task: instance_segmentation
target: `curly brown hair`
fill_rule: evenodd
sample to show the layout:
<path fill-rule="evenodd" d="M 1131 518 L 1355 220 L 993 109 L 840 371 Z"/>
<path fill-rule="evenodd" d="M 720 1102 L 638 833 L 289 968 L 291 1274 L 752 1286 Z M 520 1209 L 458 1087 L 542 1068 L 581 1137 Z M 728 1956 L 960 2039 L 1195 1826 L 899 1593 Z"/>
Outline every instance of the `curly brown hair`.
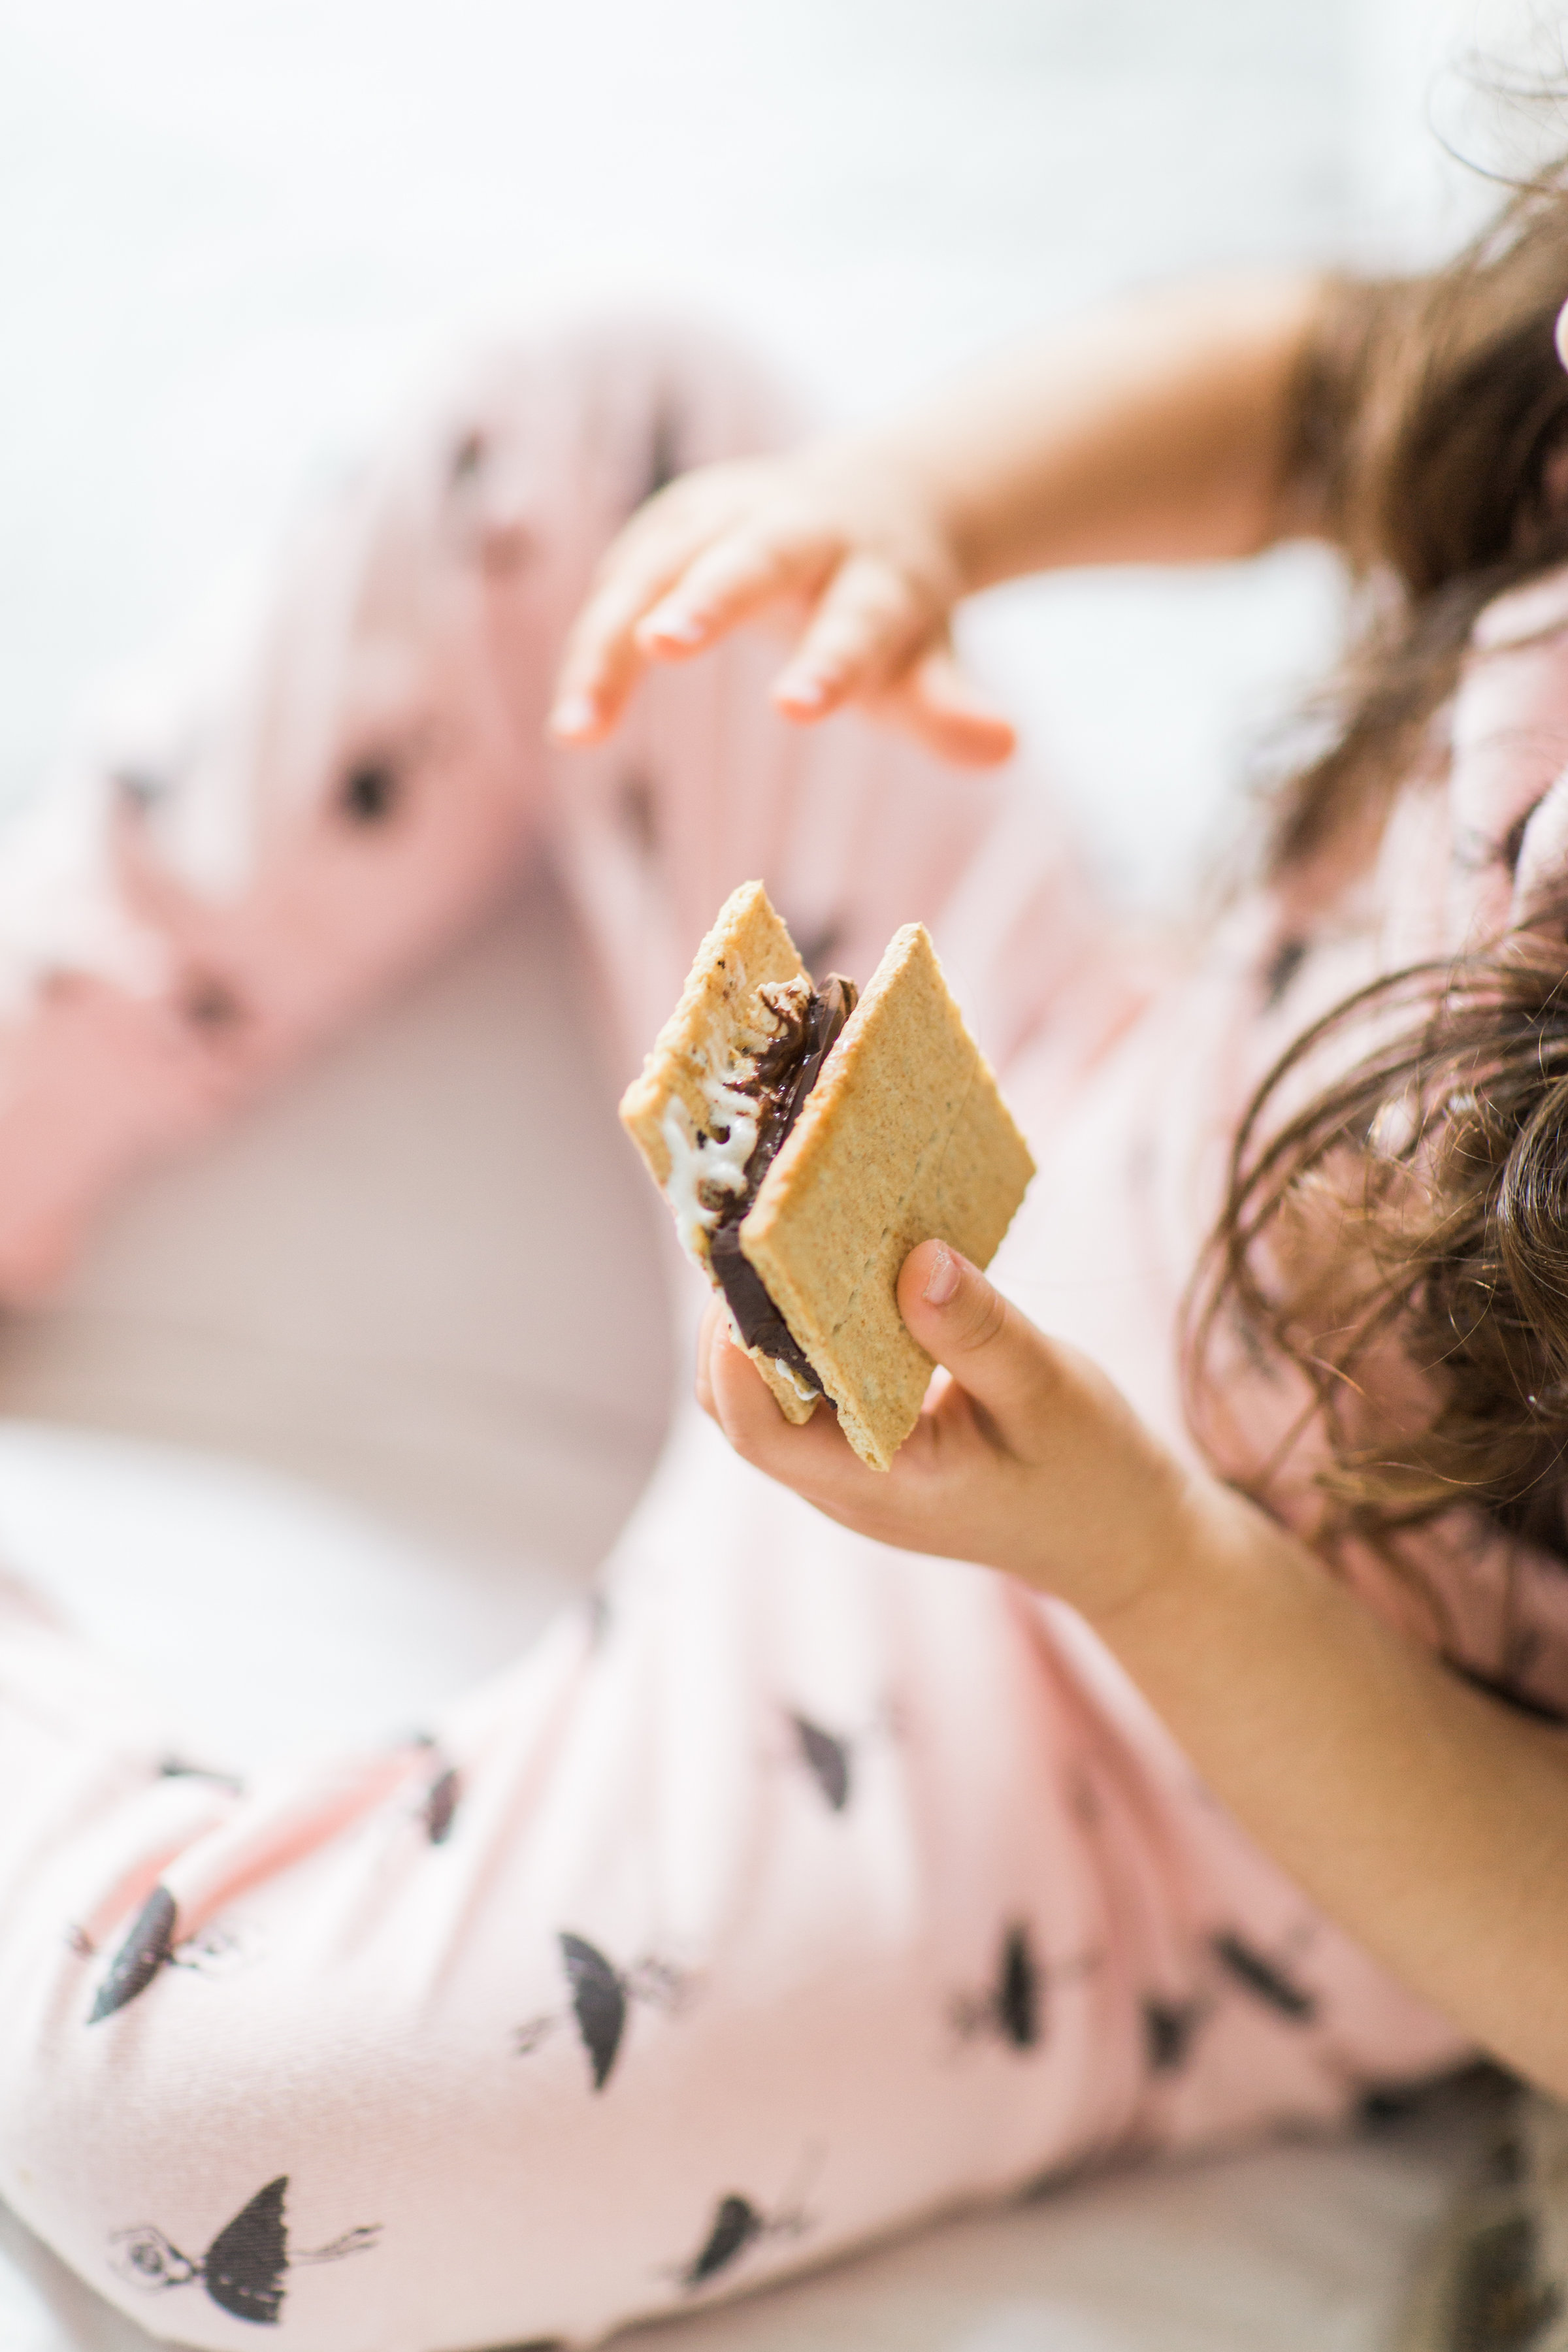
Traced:
<path fill-rule="evenodd" d="M 1563 1508 L 1568 1403 L 1568 925 L 1551 920 L 1458 963 L 1391 972 L 1318 1023 L 1284 1055 L 1259 1087 L 1237 1135 L 1224 1206 L 1189 1293 L 1185 1340 L 1192 1419 L 1222 1465 L 1267 1502 L 1285 1475 L 1289 1441 L 1268 1462 L 1228 1463 L 1215 1432 L 1222 1342 L 1298 1376 L 1316 1450 L 1322 1538 L 1351 1530 L 1382 1542 L 1465 1501 L 1568 1555 Z M 1360 638 L 1334 689 L 1328 744 L 1273 799 L 1267 865 L 1280 882 L 1379 829 L 1394 793 L 1421 756 L 1434 715 L 1452 692 L 1476 614 L 1497 593 L 1568 560 L 1568 379 L 1553 351 L 1553 323 L 1568 290 L 1568 172 L 1514 194 L 1493 226 L 1447 267 L 1424 278 L 1329 281 L 1298 380 L 1291 470 L 1362 584 Z M 1346 1075 L 1344 1047 L 1352 1032 L 1374 1041 Z"/>
<path fill-rule="evenodd" d="M 1277 869 L 1310 856 L 1344 824 L 1384 805 L 1403 778 L 1428 719 L 1451 690 L 1475 615 L 1497 593 L 1568 558 L 1568 485 L 1560 477 L 1568 451 L 1568 378 L 1553 350 L 1553 323 L 1568 292 L 1568 163 L 1561 180 L 1518 192 L 1486 232 L 1439 271 L 1415 278 L 1328 279 L 1298 373 L 1287 467 L 1302 501 L 1344 553 L 1363 593 L 1359 640 L 1331 691 L 1330 746 L 1287 785 L 1275 808 L 1270 848 Z"/>
<path fill-rule="evenodd" d="M 1297 1039 L 1255 1097 L 1235 1144 L 1227 1197 L 1192 1297 L 1194 1358 L 1210 1360 L 1222 1320 L 1296 1369 L 1328 1451 L 1316 1480 L 1334 1522 L 1373 1533 L 1415 1525 L 1461 1501 L 1482 1504 L 1505 1524 L 1562 1545 L 1561 1486 L 1568 1447 L 1568 974 L 1562 945 L 1521 934 L 1498 953 L 1393 973 L 1352 996 Z M 1322 1055 L 1342 1072 L 1277 1121 L 1271 1115 Z M 1363 1047 L 1347 1076 L 1336 1048 L 1348 1031 Z M 1256 1465 L 1252 1480 L 1267 1492 L 1272 1465 Z"/>

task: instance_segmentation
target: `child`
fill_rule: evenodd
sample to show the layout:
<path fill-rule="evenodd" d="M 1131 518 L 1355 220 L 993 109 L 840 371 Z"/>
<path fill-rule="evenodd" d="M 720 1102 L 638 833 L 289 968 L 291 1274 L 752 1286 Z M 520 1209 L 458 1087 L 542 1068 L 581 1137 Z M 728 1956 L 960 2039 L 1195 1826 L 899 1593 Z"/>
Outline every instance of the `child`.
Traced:
<path fill-rule="evenodd" d="M 1568 1622 L 1557 1462 L 1568 1418 L 1560 1360 L 1561 805 L 1568 736 L 1567 381 L 1551 353 L 1568 210 L 1544 195 L 1432 282 L 1234 284 L 1142 302 L 882 433 L 779 458 L 773 397 L 722 352 L 643 331 L 526 349 L 502 361 L 323 517 L 233 682 L 106 746 L 12 870 L 13 1017 L 0 1132 L 0 1267 L 14 1295 L 45 1280 L 121 1169 L 216 1115 L 472 916 L 541 840 L 576 893 L 626 1067 L 649 1038 L 725 889 L 762 874 L 811 962 L 864 974 L 897 920 L 929 919 L 1042 1164 L 992 1286 L 933 1239 L 903 1269 L 901 1310 L 949 1377 L 890 1475 L 861 1472 L 826 1414 L 792 1432 L 710 1321 L 698 1385 L 731 1445 L 689 1414 L 606 1570 L 604 1599 L 410 1741 L 338 1762 L 281 1765 L 247 1787 L 170 1756 L 170 1735 L 18 1588 L 0 1629 L 0 2191 L 86 2278 L 156 2329 L 222 2347 L 259 2321 L 303 2346 L 388 2351 L 600 2333 L 1121 2148 L 1180 2147 L 1318 2117 L 1485 2047 L 1568 2091 L 1556 1977 Z M 1333 539 L 1368 579 L 1373 631 L 1332 745 L 1282 800 L 1266 870 L 1198 954 L 1118 937 L 1027 793 L 938 765 L 1002 759 L 1009 732 L 957 677 L 944 633 L 959 595 L 1016 569 L 1090 559 L 1242 555 L 1291 530 Z M 797 635 L 775 698 L 797 719 L 861 700 L 907 731 L 789 731 L 763 709 L 767 663 L 732 622 L 780 609 Z M 564 656 L 554 751 L 542 748 L 546 681 L 598 557 L 644 491 L 702 459 L 614 541 Z M 1187 1348 L 1197 1441 L 1186 1432 L 1177 1322 L 1197 1264 Z"/>
<path fill-rule="evenodd" d="M 904 1320 L 949 1375 L 889 1478 L 864 1469 L 827 1413 L 792 1430 L 711 1308 L 700 1349 L 699 1398 L 740 1453 L 837 1520 L 880 1542 L 987 1563 L 1072 1603 L 1131 1674 L 1215 1791 L 1331 1915 L 1489 2047 L 1568 2095 L 1568 2017 L 1550 1996 L 1563 1926 L 1535 1879 L 1568 1837 L 1556 1739 L 1519 1718 L 1568 1719 L 1567 1617 L 1555 1593 L 1536 1625 L 1514 1591 L 1531 1538 L 1549 1587 L 1568 1560 L 1561 1460 L 1567 1430 L 1568 1022 L 1555 1005 L 1568 965 L 1568 387 L 1548 372 L 1551 317 L 1568 285 L 1559 205 L 1523 204 L 1488 257 L 1428 289 L 1244 288 L 1131 311 L 1100 333 L 998 372 L 891 430 L 676 484 L 613 547 L 569 649 L 556 732 L 592 740 L 613 724 L 640 660 L 687 658 L 738 620 L 793 598 L 808 614 L 773 699 L 803 721 L 861 698 L 958 760 L 1005 757 L 1010 736 L 955 674 L 946 625 L 958 596 L 1020 570 L 1088 555 L 1243 554 L 1294 529 L 1338 539 L 1402 604 L 1379 615 L 1375 678 L 1338 744 L 1287 800 L 1268 877 L 1217 950 L 1100 1076 L 1098 1182 L 1052 1203 L 1070 1253 L 1124 1161 L 1131 1215 L 1170 1214 L 1192 1186 L 1190 1123 L 1232 1134 L 1248 1094 L 1197 1321 L 1196 1416 L 1240 1415 L 1222 1458 L 1269 1507 L 1251 1507 L 1132 1414 L 1096 1367 L 1117 1358 L 1099 1321 L 1054 1298 L 1052 1317 L 1086 1351 L 1048 1339 L 940 1239 L 913 1252 L 899 1286 Z M 1392 417 L 1331 412 L 1346 394 L 1399 400 L 1398 368 L 1426 376 Z M 1417 1646 L 1423 1631 L 1472 1685 L 1488 1671 L 1513 1714 L 1475 1698 Z M 1384 1604 L 1373 1615 L 1321 1570 L 1325 1549 Z M 1153 1087 L 1190 1101 L 1182 1125 L 1150 1112 Z M 1251 1344 L 1224 1372 L 1213 1361 L 1227 1335 Z M 1442 731 L 1420 731 L 1459 674 Z M 1486 1621 L 1490 1660 L 1467 1654 Z"/>

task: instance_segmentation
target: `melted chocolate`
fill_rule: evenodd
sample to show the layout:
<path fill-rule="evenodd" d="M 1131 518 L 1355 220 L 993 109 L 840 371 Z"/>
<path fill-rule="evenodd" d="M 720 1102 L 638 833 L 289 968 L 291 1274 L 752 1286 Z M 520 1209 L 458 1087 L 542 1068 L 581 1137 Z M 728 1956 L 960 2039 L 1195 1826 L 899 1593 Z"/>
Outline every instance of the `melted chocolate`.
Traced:
<path fill-rule="evenodd" d="M 834 973 L 809 999 L 802 1014 L 786 1022 L 757 1056 L 754 1075 L 740 1087 L 758 1103 L 758 1138 L 745 1165 L 743 1191 L 726 1199 L 710 1239 L 710 1263 L 745 1344 L 779 1360 L 813 1396 L 822 1394 L 822 1383 L 741 1247 L 740 1226 L 752 1207 L 768 1169 L 791 1131 L 855 1005 L 858 994 L 854 983 Z"/>

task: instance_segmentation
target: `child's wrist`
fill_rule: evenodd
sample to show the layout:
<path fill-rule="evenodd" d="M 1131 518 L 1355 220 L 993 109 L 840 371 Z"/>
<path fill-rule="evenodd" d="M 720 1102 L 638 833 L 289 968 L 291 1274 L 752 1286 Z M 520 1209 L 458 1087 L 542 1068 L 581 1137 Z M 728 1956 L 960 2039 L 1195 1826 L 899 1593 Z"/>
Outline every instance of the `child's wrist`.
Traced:
<path fill-rule="evenodd" d="M 1142 1532 L 1083 1596 L 1063 1594 L 1115 1648 L 1170 1622 L 1188 1624 L 1234 1605 L 1238 1581 L 1245 1583 L 1268 1535 L 1276 1532 L 1253 1505 L 1203 1470 L 1189 1469 L 1172 1459 L 1158 1477 Z"/>
<path fill-rule="evenodd" d="M 932 543 L 939 547 L 952 583 L 953 604 L 990 583 L 990 539 L 985 521 L 935 452 L 923 447 L 918 440 L 892 436 L 885 448 L 885 461 L 891 475 L 901 479 Z"/>
<path fill-rule="evenodd" d="M 1234 1646 L 1239 1627 L 1259 1623 L 1279 1606 L 1290 1615 L 1321 1580 L 1321 1564 L 1300 1540 L 1269 1518 L 1257 1505 L 1205 1471 L 1183 1467 L 1171 1508 L 1142 1543 L 1125 1574 L 1079 1611 L 1137 1680 L 1160 1701 L 1169 1687 L 1181 1687 L 1192 1675 L 1194 1645 L 1211 1654 Z"/>
<path fill-rule="evenodd" d="M 880 513 L 890 541 L 900 541 L 910 560 L 949 608 L 980 583 L 974 574 L 965 516 L 950 494 L 931 457 L 908 431 L 889 427 L 843 434 L 819 443 L 806 452 L 806 460 L 829 482 L 843 482 L 852 498 L 872 514 Z"/>

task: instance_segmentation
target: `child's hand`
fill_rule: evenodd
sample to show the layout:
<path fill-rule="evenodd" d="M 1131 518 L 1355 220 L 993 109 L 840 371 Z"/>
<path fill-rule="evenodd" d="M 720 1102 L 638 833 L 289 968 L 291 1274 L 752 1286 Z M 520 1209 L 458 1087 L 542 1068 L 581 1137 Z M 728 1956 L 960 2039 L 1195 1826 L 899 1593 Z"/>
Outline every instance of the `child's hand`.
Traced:
<path fill-rule="evenodd" d="M 703 1333 L 698 1393 L 738 1451 L 835 1518 L 879 1541 L 1004 1568 L 1076 1606 L 1163 1720 L 1205 1786 L 1314 1904 L 1466 2036 L 1568 2099 L 1568 2012 L 1561 1997 L 1563 1948 L 1568 1938 L 1568 1754 L 1562 1728 L 1531 1721 L 1478 1692 L 1410 1637 L 1385 1624 L 1298 1538 L 1216 1480 L 1185 1470 L 1154 1441 L 1092 1364 L 1045 1338 L 939 1241 L 912 1251 L 899 1277 L 900 1307 L 910 1328 L 950 1374 L 885 1475 L 859 1464 L 827 1412 L 791 1428 L 716 1313 Z"/>
<path fill-rule="evenodd" d="M 737 624 L 765 614 L 783 621 L 798 640 L 773 688 L 774 704 L 786 717 L 809 723 L 852 701 L 910 730 L 947 759 L 980 765 L 1005 759 L 1015 747 L 1012 727 L 980 700 L 960 677 L 950 646 L 949 615 L 964 589 L 958 564 L 913 471 L 874 450 L 823 446 L 795 456 L 712 465 L 684 476 L 654 497 L 629 521 L 602 559 L 593 591 L 571 634 L 561 668 L 550 731 L 563 743 L 592 743 L 611 733 L 641 672 L 650 661 L 685 659 L 708 649 Z"/>
<path fill-rule="evenodd" d="M 1000 1568 L 1102 1620 L 1139 1596 L 1183 1555 L 1199 1516 L 1199 1486 L 1142 1426 L 1110 1381 L 1078 1351 L 1052 1343 L 1000 1296 L 973 1266 L 938 1240 L 914 1249 L 900 1272 L 898 1300 L 907 1328 L 944 1370 L 919 1423 L 886 1475 L 862 1465 L 827 1411 L 797 1428 L 787 1423 L 715 1307 L 705 1325 L 699 1353 L 698 1397 L 738 1452 L 834 1518 L 879 1541 Z"/>

